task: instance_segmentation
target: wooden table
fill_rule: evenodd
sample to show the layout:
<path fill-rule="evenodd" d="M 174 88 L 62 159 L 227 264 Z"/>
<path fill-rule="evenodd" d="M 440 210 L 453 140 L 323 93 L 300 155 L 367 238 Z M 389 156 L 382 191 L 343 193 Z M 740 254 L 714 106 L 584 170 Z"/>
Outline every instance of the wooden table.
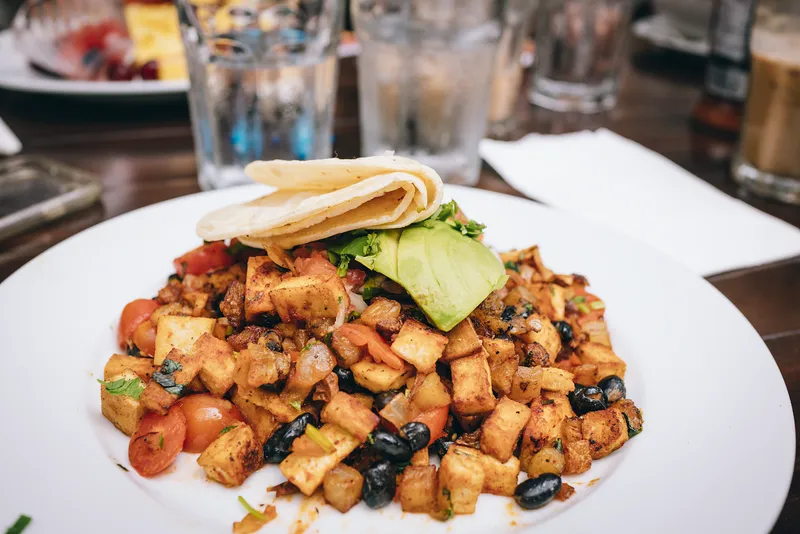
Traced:
<path fill-rule="evenodd" d="M 104 186 L 102 203 L 43 228 L 0 243 L 0 281 L 36 255 L 73 234 L 109 218 L 149 204 L 198 191 L 195 162 L 187 106 L 183 100 L 158 105 L 104 104 L 0 92 L 0 114 L 22 139 L 26 153 L 47 156 L 99 174 Z M 606 115 L 590 116 L 558 114 L 532 108 L 519 98 L 520 133 L 531 131 L 554 133 L 604 126 L 661 153 L 731 195 L 737 195 L 737 189 L 730 179 L 727 160 L 733 146 L 692 133 L 687 119 L 698 96 L 702 78 L 702 63 L 678 56 L 650 51 L 636 54 L 624 69 L 618 107 Z M 709 277 L 709 281 L 738 306 L 762 336 L 782 371 L 795 407 L 800 403 L 800 257 L 783 262 Z M 355 63 L 347 59 L 342 63 L 335 126 L 335 151 L 341 158 L 359 155 L 359 129 Z M 795 476 L 791 492 L 774 532 L 795 532 L 800 521 L 800 477 Z M 746 196 L 748 203 L 800 227 L 800 209 Z M 516 194 L 493 170 L 484 165 L 478 187 Z M 753 435 L 754 453 L 769 454 L 769 436 Z M 746 402 L 746 384 L 741 392 L 731 393 L 740 402 Z M 758 489 L 742 488 L 743 499 L 749 491 Z M 736 469 L 736 458 L 731 458 L 731 469 Z"/>

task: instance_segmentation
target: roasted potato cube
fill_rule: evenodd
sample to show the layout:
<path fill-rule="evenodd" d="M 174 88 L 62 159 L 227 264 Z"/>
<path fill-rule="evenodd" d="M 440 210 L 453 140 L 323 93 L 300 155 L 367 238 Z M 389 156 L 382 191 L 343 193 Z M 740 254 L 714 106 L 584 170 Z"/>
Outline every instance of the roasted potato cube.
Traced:
<path fill-rule="evenodd" d="M 560 335 L 549 318 L 538 314 L 532 314 L 531 318 L 537 320 L 541 324 L 541 328 L 539 332 L 531 330 L 519 336 L 519 339 L 525 343 L 538 343 L 545 349 L 549 356 L 551 362 L 555 362 L 556 358 L 562 347 L 561 339 Z"/>
<path fill-rule="evenodd" d="M 504 396 L 497 404 L 495 408 L 483 424 L 480 443 L 481 451 L 494 457 L 502 463 L 507 461 L 513 454 L 517 441 L 531 414 L 531 409 Z"/>
<path fill-rule="evenodd" d="M 370 394 L 362 393 L 354 393 L 350 395 L 366 408 L 371 409 L 374 403 L 374 398 Z"/>
<path fill-rule="evenodd" d="M 575 416 L 566 396 L 562 394 L 545 392 L 542 396 L 534 400 L 531 405 L 531 415 L 523 432 L 520 459 L 524 467 L 536 451 L 540 450 L 545 447 L 552 446 L 556 439 L 562 438 L 563 427 L 562 423 L 566 418 Z"/>
<path fill-rule="evenodd" d="M 334 445 L 334 452 L 320 456 L 303 456 L 293 453 L 283 460 L 279 466 L 281 471 L 291 483 L 298 487 L 306 496 L 310 496 L 321 484 L 326 474 L 353 451 L 359 445 L 360 441 L 336 425 L 328 423 L 319 430 Z"/>
<path fill-rule="evenodd" d="M 205 332 L 194 344 L 191 352 L 203 363 L 199 373 L 199 379 L 213 396 L 222 397 L 233 385 L 236 366 L 233 349 L 229 344 Z"/>
<path fill-rule="evenodd" d="M 452 509 L 455 514 L 472 514 L 475 510 L 475 506 L 484 484 L 485 477 L 480 457 L 460 453 L 452 447 L 441 461 L 441 466 L 438 473 L 438 506 L 440 510 Z"/>
<path fill-rule="evenodd" d="M 511 391 L 513 380 L 519 363 L 519 359 L 515 351 L 515 347 L 513 342 L 509 340 L 496 338 L 483 338 L 483 347 L 487 354 L 487 359 L 491 374 L 492 387 L 498 395 L 508 395 Z"/>
<path fill-rule="evenodd" d="M 567 475 L 584 473 L 591 468 L 592 461 L 590 448 L 590 444 L 588 440 L 578 440 L 564 444 L 564 452 L 565 464 L 563 474 Z"/>
<path fill-rule="evenodd" d="M 481 340 L 477 334 L 473 325 L 470 319 L 466 318 L 454 327 L 447 335 L 448 341 L 441 359 L 447 362 L 455 359 L 473 354 L 481 349 Z"/>
<path fill-rule="evenodd" d="M 270 315 L 275 313 L 275 307 L 270 297 L 270 293 L 273 287 L 281 282 L 281 274 L 276 265 L 266 256 L 256 256 L 248 258 L 244 302 L 246 320 L 250 322 L 262 315 Z"/>
<path fill-rule="evenodd" d="M 316 275 L 298 276 L 284 280 L 272 287 L 269 295 L 282 321 L 292 323 L 303 322 L 319 318 L 336 318 L 340 305 L 349 306 L 349 298 L 341 280 L 337 275 Z"/>
<path fill-rule="evenodd" d="M 425 325 L 413 319 L 407 319 L 403 325 L 391 346 L 392 350 L 403 359 L 417 368 L 418 372 L 429 373 L 435 370 L 436 361 L 441 357 L 448 339 Z"/>
<path fill-rule="evenodd" d="M 417 375 L 415 384 L 412 389 L 411 400 L 414 405 L 421 411 L 425 411 L 447 405 L 451 404 L 451 397 L 437 373 L 434 372 L 426 375 Z"/>
<path fill-rule="evenodd" d="M 626 422 L 629 432 L 629 439 L 640 433 L 643 428 L 643 417 L 640 409 L 636 407 L 633 401 L 629 399 L 621 399 L 613 404 L 612 407 L 621 411 L 626 420 Z"/>
<path fill-rule="evenodd" d="M 197 459 L 197 463 L 202 466 L 208 478 L 225 486 L 231 487 L 241 485 L 249 475 L 261 466 L 262 452 L 256 440 L 252 428 L 245 424 L 239 424 L 233 429 L 221 435 L 214 440 Z"/>
<path fill-rule="evenodd" d="M 564 471 L 565 463 L 565 454 L 553 447 L 546 447 L 533 454 L 523 467 L 529 477 L 537 477 L 545 473 L 550 473 L 560 475 Z"/>
<path fill-rule="evenodd" d="M 484 493 L 507 496 L 512 496 L 516 488 L 520 471 L 520 460 L 513 455 L 504 463 L 489 455 L 485 454 L 481 456 L 481 461 L 485 476 L 482 491 Z"/>
<path fill-rule="evenodd" d="M 339 390 L 322 409 L 321 418 L 323 422 L 336 424 L 357 438 L 362 442 L 366 441 L 368 435 L 378 426 L 381 418 L 363 405 L 356 399 L 346 393 Z"/>
<path fill-rule="evenodd" d="M 137 357 L 119 354 L 114 354 L 108 360 L 104 368 L 104 380 L 108 381 L 111 377 L 116 376 L 128 370 L 133 371 L 143 381 L 150 380 L 156 368 L 151 358 Z"/>
<path fill-rule="evenodd" d="M 612 349 L 612 346 L 606 322 L 602 319 L 592 321 L 587 321 L 581 325 L 581 331 L 588 336 L 588 341 L 594 343 L 600 344 Z"/>
<path fill-rule="evenodd" d="M 121 431 L 125 434 L 129 436 L 135 431 L 141 418 L 142 418 L 145 412 L 145 407 L 135 398 L 125 395 L 113 395 L 108 392 L 104 384 L 100 384 L 101 392 L 101 410 L 103 415 Z M 127 369 L 120 373 L 104 379 L 108 382 L 113 382 L 119 380 L 134 380 L 140 377 L 136 373 L 131 370 Z"/>
<path fill-rule="evenodd" d="M 411 459 L 411 465 L 416 466 L 426 466 L 430 464 L 430 459 L 428 447 L 424 447 L 414 453 Z"/>
<path fill-rule="evenodd" d="M 437 468 L 433 465 L 410 465 L 404 470 L 398 489 L 399 500 L 403 511 L 413 513 L 430 513 L 435 511 L 437 500 Z"/>
<path fill-rule="evenodd" d="M 554 321 L 564 320 L 566 303 L 565 294 L 565 289 L 558 284 L 545 282 L 537 283 L 530 283 L 528 287 L 536 298 L 537 308 L 541 313 Z"/>
<path fill-rule="evenodd" d="M 548 391 L 563 393 L 568 393 L 574 390 L 575 386 L 572 380 L 574 376 L 573 373 L 561 369 L 556 367 L 547 367 L 542 368 L 541 385 L 541 389 Z"/>
<path fill-rule="evenodd" d="M 605 410 L 586 413 L 583 417 L 583 437 L 589 441 L 591 458 L 596 459 L 602 458 L 621 447 L 628 439 L 627 425 L 622 412 L 614 408 L 609 408 Z"/>
<path fill-rule="evenodd" d="M 492 392 L 491 375 L 487 359 L 485 353 L 481 353 L 457 359 L 451 362 L 451 373 L 453 385 L 453 399 L 455 410 L 464 415 L 471 415 L 489 412 L 495 407 L 496 400 Z"/>
<path fill-rule="evenodd" d="M 167 315 L 159 318 L 157 327 L 155 355 L 153 363 L 157 366 L 161 365 L 169 352 L 175 348 L 185 353 L 189 353 L 197 339 L 205 333 L 212 334 L 216 323 L 216 319 Z"/>
<path fill-rule="evenodd" d="M 266 442 L 279 427 L 281 423 L 276 419 L 272 413 L 262 406 L 251 401 L 252 396 L 242 393 L 245 391 L 237 387 L 230 399 L 241 413 L 246 422 L 252 429 L 257 442 L 261 447 Z"/>
<path fill-rule="evenodd" d="M 177 395 L 167 392 L 164 388 L 154 381 L 150 381 L 141 393 L 139 401 L 146 411 L 152 411 L 162 415 L 166 415 L 169 409 L 178 399 Z"/>
<path fill-rule="evenodd" d="M 407 365 L 404 369 L 398 370 L 383 364 L 379 364 L 369 360 L 363 360 L 351 365 L 350 369 L 353 373 L 356 383 L 374 393 L 378 393 L 401 387 L 405 383 L 406 379 L 414 374 L 414 368 Z"/>
<path fill-rule="evenodd" d="M 358 503 L 361 498 L 364 477 L 355 469 L 344 464 L 340 463 L 328 472 L 323 479 L 323 487 L 325 500 L 340 512 L 345 513 Z"/>
<path fill-rule="evenodd" d="M 174 347 L 166 356 L 163 363 L 154 375 L 154 379 L 149 382 L 140 396 L 140 402 L 148 410 L 164 415 L 179 397 L 183 389 L 191 391 L 191 385 L 200 372 L 201 364 L 200 360 L 191 353 L 186 354 Z M 163 387 L 158 381 L 160 377 L 163 381 L 170 381 L 169 385 L 165 382 Z"/>
<path fill-rule="evenodd" d="M 618 357 L 610 347 L 601 344 L 588 342 L 590 343 L 582 343 L 578 348 L 578 355 L 582 364 L 595 364 L 597 367 L 596 380 L 601 380 L 606 377 L 612 375 L 616 375 L 624 379 L 626 368 L 625 362 Z"/>
<path fill-rule="evenodd" d="M 281 398 L 279 394 L 267 391 L 257 388 L 244 388 L 239 386 L 237 389 L 237 394 L 250 403 L 266 410 L 273 415 L 279 423 L 287 423 L 292 421 L 303 412 L 297 409 Z"/>
<path fill-rule="evenodd" d="M 345 336 L 337 330 L 333 332 L 331 339 L 331 345 L 335 353 L 338 365 L 342 367 L 348 368 L 360 360 L 362 356 L 362 349 L 353 343 Z"/>
<path fill-rule="evenodd" d="M 582 426 L 583 422 L 580 417 L 570 417 L 565 419 L 562 424 L 562 439 L 565 444 L 570 442 L 579 441 L 583 439 Z"/>
<path fill-rule="evenodd" d="M 596 373 L 597 375 L 597 366 L 594 364 L 582 364 L 572 368 L 573 378 L 573 382 L 584 386 L 593 385 L 597 383 Z"/>
<path fill-rule="evenodd" d="M 378 297 L 371 300 L 369 306 L 365 309 L 360 318 L 363 323 L 386 335 L 399 332 L 404 324 L 401 318 L 402 308 L 399 302 L 382 297 Z"/>
<path fill-rule="evenodd" d="M 527 367 L 519 366 L 513 378 L 511 390 L 509 397 L 513 400 L 524 404 L 528 404 L 540 395 L 541 389 L 541 385 L 542 367 Z"/>

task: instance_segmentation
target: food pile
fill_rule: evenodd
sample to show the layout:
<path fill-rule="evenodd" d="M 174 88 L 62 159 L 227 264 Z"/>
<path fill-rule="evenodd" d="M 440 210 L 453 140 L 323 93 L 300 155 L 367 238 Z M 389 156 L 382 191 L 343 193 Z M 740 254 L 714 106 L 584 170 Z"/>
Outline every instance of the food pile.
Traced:
<path fill-rule="evenodd" d="M 240 486 L 254 471 L 275 463 L 286 478 L 276 494 L 321 492 L 330 505 L 344 513 L 363 500 L 369 508 L 381 508 L 397 500 L 405 512 L 429 514 L 441 520 L 473 512 L 481 492 L 511 497 L 524 509 L 534 509 L 575 493 L 561 476 L 582 473 L 642 430 L 642 414 L 625 393 L 625 362 L 614 353 L 604 319 L 605 303 L 590 292 L 583 276 L 555 274 L 543 264 L 537 246 L 496 255 L 481 242 L 484 227 L 461 212 L 455 202 L 440 204 L 441 181 L 434 171 L 402 158 L 385 157 L 346 161 L 278 162 L 258 164 L 259 176 L 279 177 L 296 189 L 277 189 L 274 196 L 299 195 L 292 203 L 271 202 L 270 196 L 205 217 L 198 226 L 201 236 L 219 236 L 174 260 L 175 271 L 155 299 L 137 299 L 124 307 L 117 337 L 126 354 L 114 354 L 105 366 L 101 389 L 102 413 L 130 438 L 129 461 L 138 474 L 151 478 L 167 469 L 181 451 L 196 453 L 208 479 L 229 487 Z M 243 502 L 249 513 L 233 532 L 254 532 L 276 515 L 273 505 L 259 512 Z M 359 208 L 384 197 L 411 201 L 387 222 L 373 222 L 384 212 Z M 332 175 L 330 189 L 310 189 Z M 241 217 L 228 226 L 222 222 L 238 213 Z"/>

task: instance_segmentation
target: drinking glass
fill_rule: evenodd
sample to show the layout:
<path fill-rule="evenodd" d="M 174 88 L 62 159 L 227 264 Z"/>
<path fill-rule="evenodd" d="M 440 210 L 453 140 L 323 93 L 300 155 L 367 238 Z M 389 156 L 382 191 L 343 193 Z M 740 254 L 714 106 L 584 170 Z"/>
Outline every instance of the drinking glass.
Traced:
<path fill-rule="evenodd" d="M 436 170 L 445 181 L 473 185 L 477 183 L 480 166 L 478 144 L 486 131 L 494 59 L 502 27 L 504 2 L 500 0 L 353 0 L 351 6 L 357 38 L 362 48 L 358 59 L 362 154 L 367 155 L 383 154 L 386 150 L 414 158 Z"/>
<path fill-rule="evenodd" d="M 189 100 L 200 184 L 202 189 L 215 189 L 249 182 L 242 169 L 250 161 L 264 159 L 310 159 L 331 157 L 332 125 L 338 69 L 336 52 L 343 22 L 344 4 L 341 0 L 299 0 L 280 2 L 259 0 L 240 5 L 226 5 L 222 2 L 210 3 L 206 0 L 176 0 L 191 84 Z"/>
<path fill-rule="evenodd" d="M 616 103 L 621 57 L 633 0 L 542 0 L 537 19 L 535 64 L 528 97 L 531 103 L 551 110 L 593 113 L 612 109 Z"/>
<path fill-rule="evenodd" d="M 800 205 L 800 3 L 795 0 L 762 0 L 758 5 L 750 43 L 751 57 L 750 86 L 738 155 L 733 159 L 733 178 L 752 192 Z"/>

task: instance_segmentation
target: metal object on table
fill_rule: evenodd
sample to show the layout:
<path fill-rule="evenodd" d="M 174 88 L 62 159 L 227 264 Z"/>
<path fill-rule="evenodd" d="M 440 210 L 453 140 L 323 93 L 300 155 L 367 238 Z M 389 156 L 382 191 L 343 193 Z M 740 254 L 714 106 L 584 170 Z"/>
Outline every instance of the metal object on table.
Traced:
<path fill-rule="evenodd" d="M 733 174 L 736 181 L 757 194 L 800 205 L 800 4 L 795 0 L 760 0 L 751 39 L 751 65 L 750 86 L 739 151 L 733 163 Z"/>
<path fill-rule="evenodd" d="M 177 5 L 191 84 L 189 98 L 200 185 L 203 189 L 222 188 L 249 182 L 243 171 L 244 166 L 251 161 L 265 159 L 312 159 L 330 157 L 332 150 L 332 126 L 337 80 L 337 50 L 343 22 L 343 2 L 335 0 L 265 3 L 263 9 L 250 5 L 221 5 L 189 0 L 178 0 Z"/>
<path fill-rule="evenodd" d="M 89 206 L 99 198 L 102 188 L 97 179 L 91 174 L 42 157 L 19 156 L 0 161 L 0 240 L 10 237 L 36 226 L 56 219 Z"/>
<path fill-rule="evenodd" d="M 477 182 L 480 165 L 478 143 L 486 131 L 490 99 L 492 67 L 502 29 L 504 2 L 493 0 L 463 0 L 456 2 L 441 0 L 410 1 L 404 0 L 355 0 L 352 5 L 352 14 L 358 40 L 362 48 L 358 60 L 362 155 L 375 155 L 391 149 L 397 154 L 414 158 L 436 170 L 445 181 L 473 185 Z"/>
<path fill-rule="evenodd" d="M 622 52 L 633 0 L 542 0 L 537 17 L 536 46 L 536 58 L 528 97 L 532 103 L 551 110 L 593 113 L 611 109 L 616 103 Z"/>

